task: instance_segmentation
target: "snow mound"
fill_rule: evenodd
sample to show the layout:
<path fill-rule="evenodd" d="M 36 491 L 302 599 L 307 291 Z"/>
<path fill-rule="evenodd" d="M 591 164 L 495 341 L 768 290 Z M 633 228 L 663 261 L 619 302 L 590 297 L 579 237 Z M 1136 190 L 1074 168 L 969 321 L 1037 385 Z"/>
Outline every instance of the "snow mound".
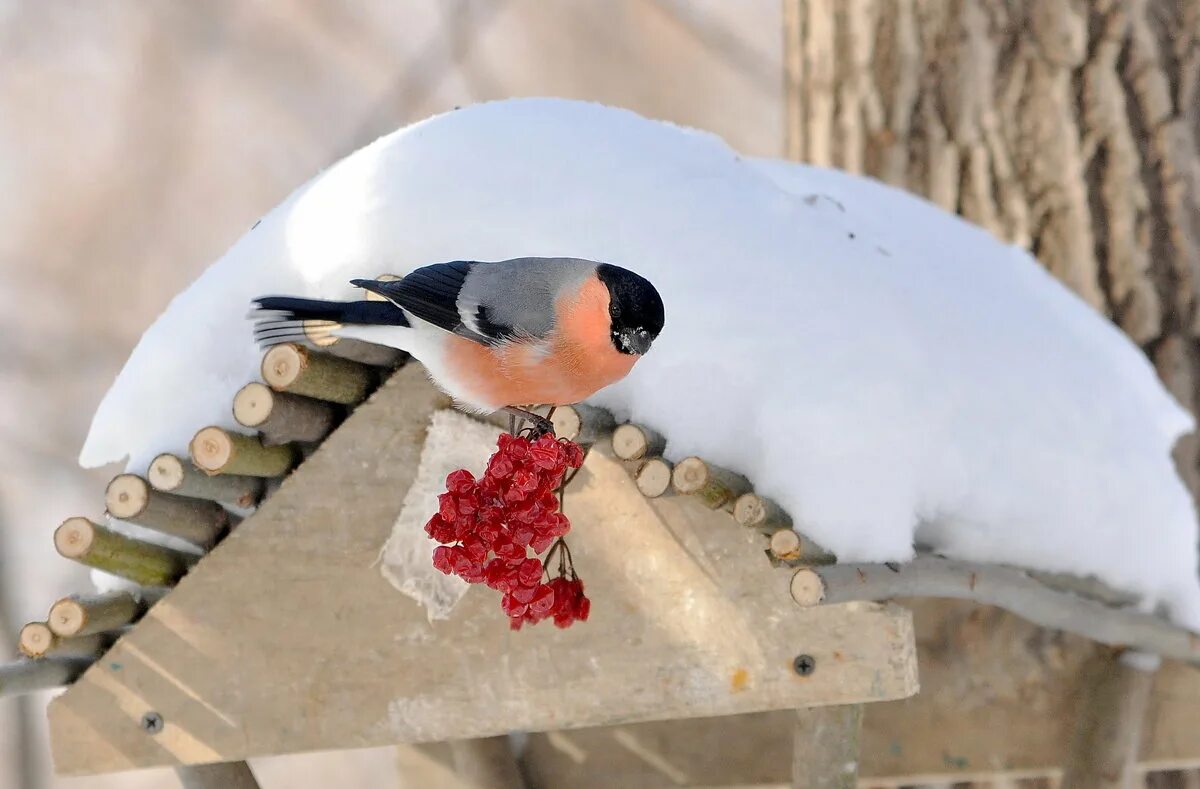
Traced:
<path fill-rule="evenodd" d="M 433 118 L 381 138 L 318 175 L 271 212 L 180 295 L 145 334 L 97 412 L 80 460 L 88 467 L 125 458 L 138 471 L 159 451 L 183 451 L 192 432 L 207 423 L 230 425 L 229 403 L 237 387 L 257 376 L 258 357 L 245 316 L 250 298 L 272 292 L 337 299 L 356 295 L 347 280 L 453 259 L 500 259 L 529 255 L 586 257 L 627 266 L 654 281 L 667 303 L 667 326 L 654 348 L 627 379 L 597 395 L 593 401 L 669 435 L 668 456 L 696 454 L 745 474 L 792 513 L 800 528 L 848 561 L 905 560 L 916 540 L 954 557 L 1096 576 L 1167 606 L 1178 621 L 1200 628 L 1196 517 L 1191 499 L 1175 472 L 1169 451 L 1193 421 L 1162 388 L 1146 359 L 1118 330 L 1052 279 L 1030 256 L 914 196 L 861 177 L 795 164 L 744 159 L 715 137 L 591 103 L 533 99 L 482 104 Z"/>

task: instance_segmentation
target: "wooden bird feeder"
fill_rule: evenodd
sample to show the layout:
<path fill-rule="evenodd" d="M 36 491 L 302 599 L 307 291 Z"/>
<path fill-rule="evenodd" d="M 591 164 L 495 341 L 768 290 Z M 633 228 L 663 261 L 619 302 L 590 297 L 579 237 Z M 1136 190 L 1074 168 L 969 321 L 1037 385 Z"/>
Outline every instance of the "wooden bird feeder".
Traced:
<path fill-rule="evenodd" d="M 972 776 L 970 760 L 936 768 L 935 749 L 964 731 L 1019 760 L 1018 726 L 984 727 L 954 711 L 975 703 L 995 704 L 1000 717 L 1017 713 L 964 681 L 982 668 L 921 649 L 935 679 L 961 692 L 917 694 L 918 639 L 910 612 L 891 598 L 958 597 L 1008 608 L 1042 625 L 1194 664 L 1200 657 L 1196 638 L 1074 580 L 1039 576 L 1015 568 L 970 566 L 927 555 L 903 566 L 847 565 L 806 537 L 783 509 L 754 490 L 752 481 L 695 457 L 664 460 L 670 438 L 641 425 L 615 425 L 609 413 L 589 406 L 562 407 L 553 415 L 558 434 L 593 448 L 567 496 L 573 552 L 593 603 L 591 620 L 562 631 L 545 624 L 513 633 L 488 589 L 471 588 L 446 619 L 430 621 L 427 610 L 397 590 L 376 566 L 418 472 L 432 416 L 450 405 L 419 368 L 392 351 L 323 335 L 319 349 L 279 345 L 263 357 L 262 378 L 239 391 L 232 410 L 245 432 L 199 426 L 187 457 L 163 453 L 143 476 L 119 475 L 107 489 L 109 514 L 193 544 L 194 552 L 164 548 L 87 518 L 69 518 L 54 535 L 62 556 L 133 579 L 143 590 L 66 597 L 21 632 L 22 660 L 0 668 L 0 694 L 71 684 L 48 708 L 57 771 L 78 775 L 160 766 L 180 767 L 191 786 L 254 786 L 246 758 L 314 750 L 453 741 L 456 766 L 486 785 L 520 786 L 515 762 L 498 734 L 532 731 L 523 771 L 546 786 L 643 786 L 744 783 L 721 756 L 723 744 L 755 742 L 764 779 L 811 787 L 855 777 Z M 1098 675 L 1091 704 L 1074 714 L 1061 669 L 1036 675 L 1039 704 L 1081 724 L 1079 737 L 1051 731 L 1045 715 L 1032 722 L 1039 764 L 1069 765 L 1113 742 L 1134 743 L 1143 717 L 1158 732 L 1200 700 L 1200 678 L 1176 662 L 1157 676 L 1167 695 L 1151 697 L 1151 680 L 1128 667 Z M 1150 744 L 1144 754 L 1200 759 L 1200 736 L 1191 728 Z M 955 604 L 905 601 L 947 628 Z M 1116 769 L 1118 773 L 1142 757 L 1133 744 Z M 1010 616 L 997 627 L 1040 631 Z M 656 742 L 657 761 L 630 743 Z M 989 671 L 1030 671 L 998 661 Z M 989 747 L 960 747 L 978 761 Z M 568 753 L 594 756 L 587 768 Z M 1118 720 L 1112 731 L 1092 724 Z"/>

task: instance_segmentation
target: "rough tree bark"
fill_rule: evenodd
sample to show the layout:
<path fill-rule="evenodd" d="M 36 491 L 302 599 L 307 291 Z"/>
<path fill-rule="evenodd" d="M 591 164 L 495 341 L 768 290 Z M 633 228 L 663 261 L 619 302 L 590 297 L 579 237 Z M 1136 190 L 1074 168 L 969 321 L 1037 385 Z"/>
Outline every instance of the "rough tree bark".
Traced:
<path fill-rule="evenodd" d="M 783 0 L 786 150 L 795 159 L 867 174 L 920 194 L 1034 253 L 1052 274 L 1112 320 L 1143 349 L 1174 396 L 1195 414 L 1200 398 L 1200 0 Z M 1124 689 L 1082 700 L 1078 724 L 1086 732 L 1101 731 L 1089 716 L 1102 706 L 1112 730 L 1123 732 L 1122 753 L 1105 753 L 1119 737 L 1094 736 L 1077 742 L 1075 761 L 1109 757 L 1105 786 L 1127 786 L 1149 674 Z M 1175 461 L 1194 495 L 1200 490 L 1200 442 L 1189 436 L 1177 446 Z M 1072 769 L 1071 785 L 1097 785 L 1095 776 Z M 1103 662 L 1117 676 L 1116 657 Z"/>
<path fill-rule="evenodd" d="M 785 35 L 794 37 L 786 56 L 788 154 L 800 160 L 865 173 L 921 194 L 983 226 L 1005 240 L 1029 248 L 1056 277 L 1113 320 L 1143 348 L 1176 398 L 1195 413 L 1200 399 L 1200 111 L 1200 0 L 784 0 Z M 1197 440 L 1185 439 L 1176 455 L 1192 492 L 1200 487 Z"/>

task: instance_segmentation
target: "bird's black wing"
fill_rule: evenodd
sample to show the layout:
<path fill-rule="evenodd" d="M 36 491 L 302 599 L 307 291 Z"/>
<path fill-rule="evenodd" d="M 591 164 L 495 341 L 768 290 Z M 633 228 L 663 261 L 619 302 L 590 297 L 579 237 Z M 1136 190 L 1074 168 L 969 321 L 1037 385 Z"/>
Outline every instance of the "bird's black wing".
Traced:
<path fill-rule="evenodd" d="M 474 263 L 467 261 L 453 261 L 426 266 L 416 269 L 401 279 L 392 281 L 352 280 L 352 284 L 382 296 L 410 313 L 414 316 L 450 332 L 461 332 L 463 324 L 458 305 L 458 298 L 464 282 Z"/>
<path fill-rule="evenodd" d="M 449 332 L 455 333 L 483 344 L 490 345 L 506 341 L 513 336 L 513 327 L 490 319 L 488 309 L 482 305 L 466 304 L 461 299 L 467 277 L 481 264 L 473 261 L 450 261 L 426 266 L 416 269 L 401 279 L 392 281 L 352 280 L 352 284 L 378 294 L 417 317 Z M 464 323 L 464 308 L 471 313 Z"/>

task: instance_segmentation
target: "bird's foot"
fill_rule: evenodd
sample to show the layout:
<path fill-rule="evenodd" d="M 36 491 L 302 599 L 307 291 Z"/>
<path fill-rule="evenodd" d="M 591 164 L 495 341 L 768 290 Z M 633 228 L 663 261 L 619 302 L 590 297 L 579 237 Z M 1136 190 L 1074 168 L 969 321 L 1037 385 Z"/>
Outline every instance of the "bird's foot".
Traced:
<path fill-rule="evenodd" d="M 542 416 L 531 411 L 516 407 L 504 407 L 503 411 L 519 420 L 523 420 L 530 423 L 531 434 L 530 438 L 535 440 L 544 434 L 555 435 L 554 425 L 548 416 Z"/>

